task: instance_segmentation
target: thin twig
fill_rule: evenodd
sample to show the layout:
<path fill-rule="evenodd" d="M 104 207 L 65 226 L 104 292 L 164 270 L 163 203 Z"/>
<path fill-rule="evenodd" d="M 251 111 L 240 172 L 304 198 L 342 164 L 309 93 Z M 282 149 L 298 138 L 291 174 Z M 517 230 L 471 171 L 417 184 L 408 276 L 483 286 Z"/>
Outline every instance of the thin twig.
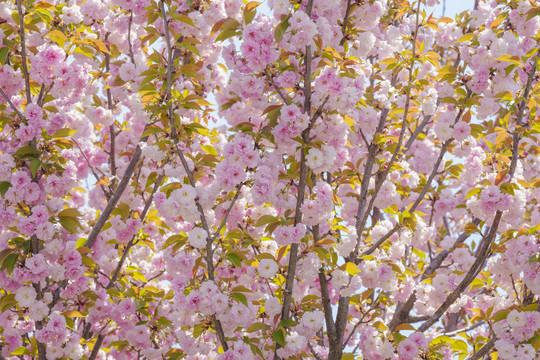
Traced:
<path fill-rule="evenodd" d="M 488 354 L 488 353 L 494 345 L 496 340 L 496 338 L 492 338 L 478 351 L 466 359 L 467 360 L 478 360 L 482 358 L 483 356 Z"/>
<path fill-rule="evenodd" d="M 287 97 L 275 82 L 271 74 L 267 71 L 265 71 L 265 73 L 267 77 L 268 80 L 271 84 L 282 100 L 286 105 L 290 105 L 290 101 Z"/>
<path fill-rule="evenodd" d="M 7 95 L 1 87 L 0 89 L 0 93 L 12 109 L 13 111 L 17 113 L 17 114 L 21 120 L 26 121 L 26 119 L 22 113 L 20 112 Z"/>
<path fill-rule="evenodd" d="M 320 357 L 321 356 L 317 354 L 315 350 L 311 344 L 312 343 L 308 340 L 307 344 L 309 349 L 310 349 L 310 351 L 315 358 L 317 360 L 324 360 Z"/>
<path fill-rule="evenodd" d="M 348 0 L 347 2 L 347 6 L 343 22 L 342 27 L 342 34 L 343 34 L 342 38 L 340 42 L 340 46 L 341 46 L 345 43 L 347 35 L 347 30 L 348 20 L 351 12 L 352 4 L 352 0 Z"/>
<path fill-rule="evenodd" d="M 130 16 L 128 28 L 128 36 L 129 56 L 132 63 L 133 64 L 135 65 L 134 53 L 133 50 L 131 38 L 131 30 L 133 19 L 133 11 L 131 10 L 129 11 L 130 15 Z"/>
<path fill-rule="evenodd" d="M 241 193 L 241 189 L 243 185 L 243 183 L 241 183 L 238 187 L 234 196 L 226 212 L 224 217 L 219 226 L 215 232 L 211 240 L 213 243 L 221 231 L 221 230 L 226 224 L 228 218 L 238 198 Z"/>
<path fill-rule="evenodd" d="M 24 76 L 25 86 L 26 99 L 28 104 L 32 103 L 30 88 L 30 77 L 29 75 L 26 54 L 25 31 L 24 19 L 25 15 L 22 10 L 22 0 L 17 0 L 17 9 L 19 16 L 19 30 L 21 41 L 21 49 L 22 67 Z"/>
<path fill-rule="evenodd" d="M 111 182 L 109 188 L 113 192 L 116 184 L 116 143 L 116 136 L 114 123 L 109 126 L 110 145 L 109 162 L 111 174 Z M 108 110 L 113 111 L 114 107 L 111 90 L 109 86 L 107 86 L 106 91 Z M 106 70 L 110 75 L 110 54 L 105 52 L 105 62 Z M 105 37 L 106 42 L 110 33 L 107 33 Z M 109 45 L 106 45 L 107 49 L 110 49 Z"/>
<path fill-rule="evenodd" d="M 480 321 L 476 323 L 467 327 L 459 329 L 454 331 L 448 332 L 444 332 L 443 335 L 450 337 L 452 337 L 458 335 L 458 334 L 470 331 L 476 328 L 485 324 L 485 322 L 484 321 Z"/>

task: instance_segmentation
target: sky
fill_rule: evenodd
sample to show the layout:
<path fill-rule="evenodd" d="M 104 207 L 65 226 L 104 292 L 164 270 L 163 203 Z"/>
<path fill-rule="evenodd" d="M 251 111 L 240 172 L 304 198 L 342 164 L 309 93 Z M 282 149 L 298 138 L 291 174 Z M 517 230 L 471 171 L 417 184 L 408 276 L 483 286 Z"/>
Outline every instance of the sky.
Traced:
<path fill-rule="evenodd" d="M 445 3 L 446 3 L 445 16 L 453 18 L 455 14 L 459 13 L 465 10 L 469 10 L 473 8 L 474 4 L 474 0 L 446 0 Z M 442 15 L 443 5 L 444 0 L 441 0 L 441 4 L 435 7 L 434 15 L 439 17 Z"/>

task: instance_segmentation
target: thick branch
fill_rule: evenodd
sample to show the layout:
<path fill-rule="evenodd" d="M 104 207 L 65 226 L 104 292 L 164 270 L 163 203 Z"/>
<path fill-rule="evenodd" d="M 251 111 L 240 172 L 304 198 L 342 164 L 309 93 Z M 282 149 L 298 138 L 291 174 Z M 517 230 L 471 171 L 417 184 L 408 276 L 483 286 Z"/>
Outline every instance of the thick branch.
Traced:
<path fill-rule="evenodd" d="M 475 261 L 467 273 L 465 277 L 458 286 L 458 288 L 451 293 L 445 301 L 436 311 L 430 319 L 423 324 L 418 330 L 422 332 L 430 328 L 460 296 L 474 279 L 487 258 L 489 254 L 489 250 L 492 242 L 496 236 L 498 227 L 502 217 L 502 211 L 497 211 L 491 226 L 489 232 L 482 243 Z M 536 72 L 536 57 L 535 55 L 531 69 L 528 75 L 528 80 L 524 92 L 523 101 L 520 103 L 516 121 L 516 127 L 521 126 L 524 113 L 525 104 L 528 99 L 533 78 Z M 512 157 L 509 169 L 509 177 L 512 179 L 517 168 L 519 139 L 518 129 L 516 129 L 513 135 Z"/>
<path fill-rule="evenodd" d="M 326 325 L 327 333 L 330 343 L 335 343 L 336 339 L 336 333 L 335 324 L 332 315 L 332 311 L 330 298 L 328 290 L 328 281 L 325 274 L 323 269 L 321 268 L 318 275 L 321 292 L 322 303 L 324 311 L 325 321 Z"/>

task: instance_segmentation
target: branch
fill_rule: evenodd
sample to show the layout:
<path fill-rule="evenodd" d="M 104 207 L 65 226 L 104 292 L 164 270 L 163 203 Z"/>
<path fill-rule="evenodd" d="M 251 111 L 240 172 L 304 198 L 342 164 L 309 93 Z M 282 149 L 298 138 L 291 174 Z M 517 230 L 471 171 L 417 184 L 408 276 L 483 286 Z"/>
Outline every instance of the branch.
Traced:
<path fill-rule="evenodd" d="M 22 0 L 17 0 L 17 9 L 19 16 L 19 30 L 21 41 L 21 47 L 22 67 L 24 76 L 25 84 L 25 91 L 28 104 L 32 103 L 31 95 L 30 90 L 30 79 L 28 71 L 27 60 L 26 55 L 25 34 L 25 30 L 24 19 L 25 15 L 22 10 Z"/>
<path fill-rule="evenodd" d="M 348 0 L 347 2 L 347 6 L 343 22 L 342 28 L 342 32 L 343 36 L 340 42 L 340 46 L 341 46 L 345 43 L 347 34 L 346 35 L 347 30 L 348 20 L 351 12 L 352 4 L 352 0 Z"/>
<path fill-rule="evenodd" d="M 274 80 L 272 76 L 269 72 L 265 70 L 265 75 L 266 73 L 267 78 L 284 103 L 287 105 L 290 105 L 290 101 L 289 100 L 283 92 L 277 85 Z"/>
<path fill-rule="evenodd" d="M 396 327 L 402 323 L 407 322 L 408 315 L 412 309 L 416 301 L 416 289 L 409 297 L 405 303 L 401 304 L 396 310 L 389 326 L 391 333 Z M 469 236 L 465 230 L 458 238 L 455 243 L 452 249 L 443 251 L 437 255 L 437 256 L 430 264 L 420 277 L 420 281 L 424 280 L 431 274 L 435 272 L 450 253 L 455 249 L 457 245 L 465 241 Z M 480 219 L 475 218 L 473 222 L 476 226 L 481 222 Z"/>
<path fill-rule="evenodd" d="M 421 123 L 416 128 L 411 136 L 408 140 L 403 149 L 403 153 L 406 154 L 418 136 L 423 130 L 425 126 L 429 123 L 432 117 L 431 115 L 426 115 Z M 437 103 L 437 107 L 440 102 L 438 99 Z"/>
<path fill-rule="evenodd" d="M 349 257 L 349 260 L 357 257 L 359 251 L 363 226 L 361 221 L 364 217 L 365 208 L 369 183 L 372 176 L 372 170 L 374 163 L 376 153 L 378 149 L 377 144 L 371 143 L 369 146 L 368 155 L 364 169 L 364 175 L 361 181 L 360 195 L 360 199 L 357 210 L 356 223 L 356 228 L 357 240 L 355 248 L 353 252 Z M 383 107 L 374 137 L 381 132 L 389 112 L 389 109 Z"/>
<path fill-rule="evenodd" d="M 502 211 L 497 211 L 489 231 L 482 244 L 479 249 L 477 258 L 467 273 L 465 277 L 458 286 L 458 288 L 452 292 L 441 306 L 437 310 L 430 319 L 420 326 L 418 332 L 423 332 L 433 325 L 456 300 L 474 279 L 478 271 L 483 265 L 488 256 L 492 241 L 495 239 L 498 227 L 502 217 Z M 528 98 L 533 78 L 536 72 L 536 57 L 535 57 L 530 71 L 524 93 L 523 99 L 520 103 L 516 123 L 516 127 L 521 126 L 525 105 Z M 519 141 L 518 129 L 515 129 L 513 136 L 512 158 L 509 170 L 510 181 L 513 178 L 517 165 L 519 155 L 518 151 Z"/>
<path fill-rule="evenodd" d="M 130 15 L 130 16 L 128 28 L 128 37 L 129 55 L 130 59 L 133 65 L 134 64 L 135 65 L 134 55 L 132 46 L 131 35 L 131 30 L 133 19 L 133 11 L 131 10 L 129 11 Z"/>
<path fill-rule="evenodd" d="M 353 328 L 345 341 L 344 340 L 343 347 L 347 346 L 346 345 L 351 339 L 354 335 L 355 332 L 359 326 L 360 325 L 361 325 L 366 316 L 370 313 L 371 310 L 375 308 L 375 303 L 376 305 L 375 301 L 370 308 L 364 313 L 357 323 Z"/>
<path fill-rule="evenodd" d="M 135 169 L 137 166 L 141 156 L 142 151 L 139 145 L 137 145 L 131 160 L 127 167 L 125 172 L 118 186 L 106 205 L 105 209 L 101 213 L 97 221 L 89 235 L 86 241 L 85 246 L 91 249 L 102 229 L 115 207 L 127 186 Z M 142 142 L 146 142 L 149 136 L 146 136 L 141 139 Z"/>
<path fill-rule="evenodd" d="M 7 95 L 3 90 L 4 89 L 0 88 L 0 93 L 12 109 L 19 117 L 21 120 L 26 121 L 26 119 L 22 113 L 20 112 Z"/>
<path fill-rule="evenodd" d="M 117 265 L 110 279 L 108 285 L 104 288 L 107 290 L 111 288 L 115 283 L 132 246 L 134 245 L 135 235 L 131 239 L 127 244 Z M 164 175 L 160 175 L 156 181 L 154 185 L 153 189 L 149 197 L 145 203 L 145 206 L 139 217 L 141 222 L 143 222 L 149 210 L 155 194 L 160 185 Z M 87 323 L 83 330 L 83 337 L 87 340 L 93 336 L 91 332 L 92 323 Z M 94 349 L 97 347 L 98 352 L 103 340 L 102 338 L 101 342 L 97 341 L 94 347 Z M 97 340 L 99 340 L 99 336 L 103 337 L 105 336 L 100 333 Z"/>
<path fill-rule="evenodd" d="M 394 163 L 401 157 L 399 153 L 400 152 L 406 130 L 408 126 L 408 120 L 407 118 L 409 110 L 411 97 L 411 91 L 413 80 L 413 68 L 415 59 L 416 41 L 419 28 L 419 14 L 421 1 L 418 1 L 418 6 L 416 12 L 416 21 L 414 35 L 412 41 L 412 54 L 409 67 L 409 74 L 407 86 L 409 89 L 406 95 L 406 99 L 404 109 L 404 113 L 402 119 L 402 125 L 397 145 L 389 163 L 378 180 L 368 206 L 367 211 L 363 211 L 362 216 L 357 219 L 357 231 L 363 229 L 366 223 L 376 198 Z M 359 241 L 361 237 L 357 232 L 358 238 L 357 245 L 355 249 L 355 255 L 357 254 L 360 243 Z M 357 215 L 361 215 L 359 211 Z M 363 199 L 362 194 L 361 195 L 361 199 Z M 365 197 L 367 194 L 367 190 L 366 192 Z"/>
<path fill-rule="evenodd" d="M 100 349 L 103 343 L 105 337 L 102 333 L 100 334 L 99 334 L 97 338 L 91 353 L 89 357 L 88 356 L 88 360 L 95 360 Z"/>
<path fill-rule="evenodd" d="M 417 199 L 408 211 L 411 213 L 413 213 L 422 201 L 430 186 L 435 176 L 436 176 L 437 170 L 452 139 L 448 139 L 444 144 L 434 167 L 426 183 L 422 189 Z M 368 255 L 372 253 L 383 243 L 392 235 L 401 228 L 401 224 L 396 224 L 391 230 L 374 244 L 367 250 L 362 253 L 362 255 Z M 355 258 L 356 264 L 358 262 Z"/>
<path fill-rule="evenodd" d="M 465 231 L 458 237 L 453 247 L 449 250 L 445 250 L 440 253 L 435 258 L 426 269 L 422 275 L 421 280 L 424 280 L 429 275 L 435 272 L 435 271 L 452 251 L 456 248 L 457 245 L 464 242 L 470 235 Z M 481 220 L 477 218 L 475 218 L 472 223 L 476 225 L 480 224 Z"/>
<path fill-rule="evenodd" d="M 484 321 L 480 321 L 476 323 L 467 327 L 459 329 L 454 331 L 448 332 L 444 332 L 443 335 L 450 337 L 455 336 L 461 333 L 470 331 L 476 328 L 485 324 L 485 322 Z"/>
<path fill-rule="evenodd" d="M 466 359 L 467 360 L 478 360 L 482 358 L 483 356 L 488 354 L 488 353 L 494 345 L 496 340 L 496 338 L 492 338 L 478 351 Z"/>
<path fill-rule="evenodd" d="M 111 191 L 113 191 L 115 186 L 116 180 L 116 162 L 115 158 L 116 154 L 115 145 L 115 139 L 116 137 L 114 123 L 109 126 L 110 144 L 109 165 L 110 165 L 112 181 L 110 187 Z M 108 109 L 112 111 L 114 107 L 110 87 L 107 86 L 106 92 L 107 98 Z M 105 58 L 106 70 L 109 74 L 110 70 L 110 54 L 105 52 Z M 106 40 L 109 34 L 107 34 L 105 38 Z M 109 49 L 109 45 L 106 45 L 107 49 Z"/>
<path fill-rule="evenodd" d="M 425 322 L 419 327 L 418 331 L 423 332 L 430 328 L 446 311 L 459 297 L 474 279 L 476 277 L 477 271 L 484 263 L 488 256 L 491 243 L 495 238 L 497 229 L 502 216 L 502 211 L 497 211 L 489 233 L 487 236 L 487 241 L 485 241 L 480 249 L 479 254 L 464 278 L 457 287 L 447 298 L 443 303 L 435 312 L 430 319 Z"/>
<path fill-rule="evenodd" d="M 161 12 L 164 23 L 164 28 L 167 51 L 167 92 L 166 99 L 168 106 L 168 115 L 171 128 L 172 138 L 175 145 L 175 150 L 178 155 L 187 174 L 190 184 L 195 188 L 196 183 L 192 171 L 191 171 L 183 153 L 180 149 L 177 130 L 175 124 L 175 119 L 171 99 L 172 76 L 173 66 L 173 57 L 168 24 L 166 13 L 164 0 L 160 0 Z M 207 222 L 203 209 L 198 198 L 195 201 L 200 217 L 202 225 L 207 234 L 206 252 L 206 256 L 208 279 L 212 281 L 214 280 L 213 250 L 212 248 L 213 238 L 210 233 L 210 229 Z M 214 314 L 212 318 L 215 326 L 216 332 L 222 346 L 225 351 L 229 349 L 220 320 Z"/>
<path fill-rule="evenodd" d="M 301 206 L 304 202 L 305 190 L 307 178 L 308 167 L 306 163 L 305 146 L 309 141 L 309 136 L 311 128 L 317 118 L 312 117 L 309 125 L 302 133 L 302 142 L 300 164 L 300 169 L 297 199 L 295 210 L 294 225 L 299 224 L 302 220 Z M 285 287 L 284 292 L 281 320 L 289 319 L 290 306 L 292 299 L 292 295 L 294 284 L 294 279 L 298 258 L 298 243 L 291 244 Z M 311 64 L 312 58 L 311 45 L 307 45 L 304 61 L 305 68 L 304 79 L 304 112 L 311 116 Z M 306 13 L 311 19 L 311 13 L 313 5 L 313 0 L 309 0 L 306 9 Z M 274 360 L 280 359 L 276 352 L 280 345 L 276 343 L 274 355 Z"/>
<path fill-rule="evenodd" d="M 308 340 L 307 344 L 309 349 L 310 349 L 310 351 L 315 358 L 317 360 L 323 360 L 315 351 L 315 350 L 311 344 L 309 340 Z M 2 360 L 1 358 L 0 360 Z"/>
<path fill-rule="evenodd" d="M 241 183 L 238 187 L 238 188 L 226 212 L 224 217 L 219 226 L 215 232 L 211 240 L 212 244 L 213 243 L 219 234 L 221 230 L 226 224 L 228 218 L 235 204 L 235 203 L 239 197 L 243 183 Z"/>
<path fill-rule="evenodd" d="M 324 313 L 327 332 L 330 343 L 334 343 L 336 340 L 336 333 L 335 324 L 332 315 L 332 310 L 330 298 L 328 290 L 328 282 L 325 274 L 323 268 L 321 268 L 318 275 L 321 292 L 322 302 Z"/>
<path fill-rule="evenodd" d="M 106 287 L 107 290 L 112 287 L 112 286 L 117 279 L 120 272 L 126 259 L 130 249 L 134 245 L 135 235 L 134 235 L 127 245 L 123 252 L 122 256 Z M 140 220 L 142 224 L 149 210 L 153 200 L 154 196 L 162 181 L 165 175 L 161 174 L 156 181 L 153 188 L 151 193 L 145 204 L 143 210 L 140 215 Z"/>
<path fill-rule="evenodd" d="M 94 167 L 91 164 L 88 158 L 76 140 L 72 140 L 75 144 L 79 150 L 81 154 L 85 160 L 90 170 L 94 176 L 97 182 L 99 182 L 100 178 L 95 171 Z M 110 189 L 108 192 L 106 189 L 103 185 L 100 185 L 104 195 L 109 199 L 111 195 Z M 105 175 L 101 170 L 97 169 L 102 175 L 102 176 L 106 176 Z"/>

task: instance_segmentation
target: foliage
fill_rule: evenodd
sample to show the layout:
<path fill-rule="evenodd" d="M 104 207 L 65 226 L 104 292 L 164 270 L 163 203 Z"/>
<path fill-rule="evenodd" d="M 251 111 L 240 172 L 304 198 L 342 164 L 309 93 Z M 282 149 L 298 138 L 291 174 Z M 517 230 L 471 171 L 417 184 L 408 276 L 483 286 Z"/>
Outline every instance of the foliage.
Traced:
<path fill-rule="evenodd" d="M 540 346 L 540 236 L 540 200 L 539 115 L 540 87 L 538 67 L 540 7 L 536 1 L 500 0 L 476 1 L 475 8 L 452 19 L 432 14 L 438 0 L 269 0 L 265 2 L 230 0 L 90 0 L 74 2 L 2 0 L 0 10 L 0 359 L 401 359 L 537 359 Z"/>

